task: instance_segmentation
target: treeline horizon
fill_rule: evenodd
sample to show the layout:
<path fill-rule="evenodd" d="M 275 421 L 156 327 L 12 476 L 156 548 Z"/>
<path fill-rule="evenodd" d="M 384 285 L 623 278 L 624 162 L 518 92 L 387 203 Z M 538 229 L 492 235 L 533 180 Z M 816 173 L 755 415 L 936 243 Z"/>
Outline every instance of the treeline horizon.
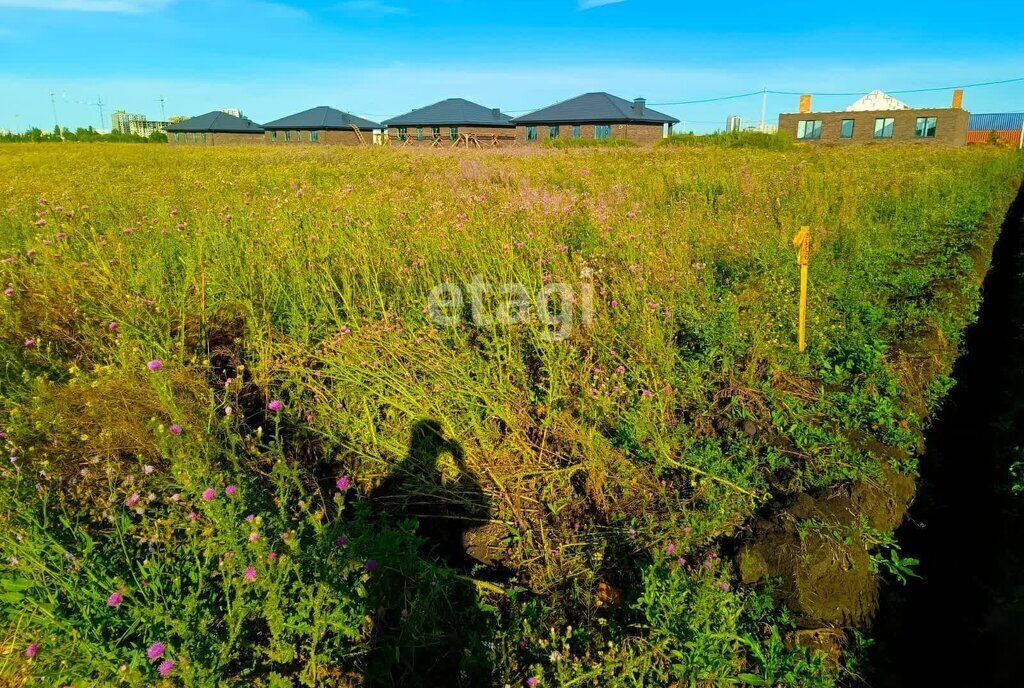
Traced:
<path fill-rule="evenodd" d="M 11 132 L 0 135 L 0 143 L 32 143 L 55 142 L 145 143 L 167 143 L 167 135 L 163 132 L 153 132 L 147 137 L 115 131 L 106 134 L 98 132 L 92 126 L 73 130 L 69 128 L 56 127 L 52 130 L 43 130 L 37 127 L 31 127 L 25 131 L 20 133 Z"/>

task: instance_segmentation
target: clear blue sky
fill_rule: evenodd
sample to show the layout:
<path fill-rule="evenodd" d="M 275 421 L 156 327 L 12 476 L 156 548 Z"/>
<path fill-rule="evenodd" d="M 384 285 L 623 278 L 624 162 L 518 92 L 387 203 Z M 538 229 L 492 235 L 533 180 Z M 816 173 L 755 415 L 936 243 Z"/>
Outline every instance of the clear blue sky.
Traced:
<path fill-rule="evenodd" d="M 642 94 L 652 103 L 697 99 L 761 89 L 831 92 L 906 89 L 1024 77 L 1024 19 L 1019 0 L 990 0 L 978 6 L 938 2 L 697 3 L 693 7 L 653 0 L 529 0 L 482 4 L 448 0 L 346 0 L 299 3 L 221 0 L 0 0 L 0 128 L 53 127 L 50 91 L 56 92 L 57 115 L 62 126 L 100 126 L 97 97 L 106 104 L 104 128 L 109 128 L 109 113 L 117 107 L 160 118 L 159 96 L 166 96 L 166 115 L 194 115 L 222 107 L 238 107 L 255 121 L 266 121 L 323 103 L 380 120 L 447 97 L 463 97 L 508 111 L 529 110 L 588 91 L 605 90 L 629 99 Z M 659 107 L 701 132 L 720 128 L 730 113 L 757 120 L 762 100 L 758 97 L 709 104 Z M 1013 85 L 971 89 L 964 104 L 972 112 L 1024 111 L 1024 81 Z M 946 105 L 949 92 L 899 96 L 912 105 Z M 770 96 L 768 118 L 796 109 L 796 96 Z M 854 97 L 816 98 L 815 109 L 843 109 Z"/>

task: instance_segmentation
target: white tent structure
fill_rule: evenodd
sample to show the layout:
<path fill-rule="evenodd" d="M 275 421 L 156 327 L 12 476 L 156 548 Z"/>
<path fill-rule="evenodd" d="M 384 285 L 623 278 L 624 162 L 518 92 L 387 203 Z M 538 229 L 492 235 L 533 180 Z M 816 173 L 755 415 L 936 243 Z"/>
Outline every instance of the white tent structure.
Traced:
<path fill-rule="evenodd" d="M 908 105 L 890 96 L 879 90 L 875 90 L 856 101 L 845 109 L 850 112 L 867 111 L 902 110 L 912 109 Z"/>

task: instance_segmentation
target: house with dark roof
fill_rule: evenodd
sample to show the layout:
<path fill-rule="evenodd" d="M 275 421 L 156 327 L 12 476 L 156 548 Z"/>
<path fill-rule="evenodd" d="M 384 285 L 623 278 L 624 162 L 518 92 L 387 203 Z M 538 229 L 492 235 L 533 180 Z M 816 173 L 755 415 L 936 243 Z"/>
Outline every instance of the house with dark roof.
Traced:
<path fill-rule="evenodd" d="M 374 131 L 384 129 L 381 124 L 326 106 L 319 106 L 263 124 L 267 144 L 287 144 L 291 143 L 349 145 L 362 145 L 374 143 Z"/>
<path fill-rule="evenodd" d="M 640 97 L 631 102 L 604 92 L 584 94 L 513 119 L 516 127 L 518 142 L 529 143 L 558 138 L 585 139 L 622 139 L 643 143 L 653 143 L 664 137 L 679 120 L 673 117 L 646 107 L 646 101 Z"/>
<path fill-rule="evenodd" d="M 247 118 L 239 117 L 220 111 L 213 111 L 184 121 L 169 125 L 166 129 L 169 145 L 243 145 L 263 143 L 263 127 Z"/>
<path fill-rule="evenodd" d="M 461 143 L 467 145 L 501 145 L 515 142 L 515 128 L 509 116 L 504 114 L 497 108 L 489 108 L 461 98 L 450 98 L 384 121 L 391 142 L 401 145 L 455 146 Z"/>

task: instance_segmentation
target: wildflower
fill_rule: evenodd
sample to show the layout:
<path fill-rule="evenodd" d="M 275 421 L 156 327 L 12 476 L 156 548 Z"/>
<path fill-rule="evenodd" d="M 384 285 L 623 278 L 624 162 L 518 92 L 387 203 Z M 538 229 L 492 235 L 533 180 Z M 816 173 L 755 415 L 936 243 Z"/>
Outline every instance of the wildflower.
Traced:
<path fill-rule="evenodd" d="M 156 372 L 162 369 L 164 363 L 159 359 L 155 359 L 150 361 L 147 365 L 148 369 L 152 372 Z"/>
<path fill-rule="evenodd" d="M 108 324 L 108 330 L 111 331 L 116 331 L 119 327 L 119 323 L 115 321 L 113 321 Z"/>
<path fill-rule="evenodd" d="M 690 535 L 692 531 L 692 527 L 687 526 L 685 527 L 684 527 L 683 531 L 685 535 Z"/>
<path fill-rule="evenodd" d="M 169 659 L 162 662 L 158 667 L 157 671 L 161 677 L 165 677 L 174 669 L 175 665 L 174 661 Z"/>
<path fill-rule="evenodd" d="M 723 591 L 729 591 L 730 587 L 729 583 L 725 581 L 722 581 L 718 583 L 718 585 Z"/>
<path fill-rule="evenodd" d="M 123 596 L 121 592 L 114 592 L 109 595 L 107 601 L 108 607 L 114 608 L 118 607 L 123 601 Z"/>
<path fill-rule="evenodd" d="M 37 655 L 39 650 L 39 645 L 35 643 L 28 645 L 24 652 L 26 657 L 31 659 Z"/>
<path fill-rule="evenodd" d="M 255 515 L 253 514 L 249 514 L 246 518 L 247 522 L 251 523 L 255 521 Z"/>
<path fill-rule="evenodd" d="M 232 484 L 232 485 L 227 486 L 225 490 L 226 494 L 230 495 L 234 495 L 237 491 L 238 490 L 237 486 L 236 486 Z"/>
<path fill-rule="evenodd" d="M 211 487 L 203 491 L 202 495 L 202 499 L 207 502 L 211 501 L 215 498 L 217 493 L 216 489 Z"/>
<path fill-rule="evenodd" d="M 233 413 L 233 409 L 231 406 L 227 406 L 224 411 L 225 415 L 230 417 Z"/>
<path fill-rule="evenodd" d="M 193 521 L 197 519 L 198 515 L 196 512 L 190 512 L 187 516 L 187 517 L 189 521 Z"/>
<path fill-rule="evenodd" d="M 371 559 L 366 561 L 365 567 L 368 572 L 373 572 L 377 568 L 378 564 L 376 560 Z"/>
<path fill-rule="evenodd" d="M 668 556 L 672 556 L 676 553 L 676 548 L 675 543 L 671 542 L 667 545 L 666 549 L 666 553 Z"/>
<path fill-rule="evenodd" d="M 283 540 L 287 541 L 289 538 L 290 540 L 291 534 L 286 531 L 281 534 L 282 541 Z"/>
<path fill-rule="evenodd" d="M 147 656 L 152 662 L 162 657 L 166 649 L 165 643 L 160 642 L 155 642 L 147 649 Z"/>
<path fill-rule="evenodd" d="M 137 506 L 141 499 L 139 493 L 134 493 L 126 500 L 125 505 L 130 508 Z"/>
<path fill-rule="evenodd" d="M 276 552 L 270 551 L 267 556 L 268 561 L 272 563 L 276 560 L 277 556 Z"/>
<path fill-rule="evenodd" d="M 27 348 L 31 348 L 35 347 L 37 341 L 33 338 L 29 338 L 24 341 L 24 347 Z"/>
<path fill-rule="evenodd" d="M 267 409 L 273 412 L 277 412 L 281 410 L 285 404 L 280 400 L 276 399 L 269 402 Z"/>
<path fill-rule="evenodd" d="M 343 535 L 342 535 L 337 538 L 336 543 L 337 546 L 340 547 L 344 546 L 347 542 L 347 538 Z"/>
<path fill-rule="evenodd" d="M 153 466 L 148 464 L 143 466 L 143 470 L 144 474 L 149 475 L 151 475 L 154 471 L 155 470 Z"/>
<path fill-rule="evenodd" d="M 14 295 L 15 291 L 12 287 L 7 287 L 4 291 L 5 295 L 9 297 Z"/>
<path fill-rule="evenodd" d="M 256 569 L 252 566 L 250 566 L 245 569 L 244 576 L 245 580 L 251 582 L 256 580 Z"/>
<path fill-rule="evenodd" d="M 616 308 L 618 305 L 618 301 L 613 299 L 610 303 L 610 305 L 612 308 Z"/>
<path fill-rule="evenodd" d="M 175 208 L 170 211 L 170 215 L 173 216 L 177 216 L 179 213 L 179 211 Z"/>
<path fill-rule="evenodd" d="M 644 391 L 643 389 L 643 395 L 646 399 L 647 398 L 653 397 L 653 392 L 649 390 L 645 389 Z"/>
<path fill-rule="evenodd" d="M 176 436 L 180 436 L 182 434 L 183 430 L 181 426 L 176 424 L 170 425 L 169 431 L 172 435 Z"/>
<path fill-rule="evenodd" d="M 248 541 L 251 543 L 258 541 L 260 537 L 259 532 L 255 531 L 249 534 Z"/>
<path fill-rule="evenodd" d="M 679 557 L 677 561 L 680 567 L 681 566 L 685 566 L 687 562 L 687 560 L 683 557 Z"/>
<path fill-rule="evenodd" d="M 342 492 L 344 492 L 348 490 L 351 484 L 350 479 L 346 476 L 340 476 L 337 481 L 337 489 Z"/>
<path fill-rule="evenodd" d="M 526 681 L 527 686 L 533 688 L 538 685 L 539 679 L 535 676 L 530 676 Z"/>

